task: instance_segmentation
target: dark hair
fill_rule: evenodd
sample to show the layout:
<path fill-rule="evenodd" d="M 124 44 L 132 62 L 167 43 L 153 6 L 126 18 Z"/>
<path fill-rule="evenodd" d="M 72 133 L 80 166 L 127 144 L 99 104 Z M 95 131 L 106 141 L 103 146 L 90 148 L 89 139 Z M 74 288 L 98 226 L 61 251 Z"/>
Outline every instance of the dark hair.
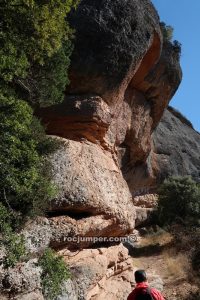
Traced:
<path fill-rule="evenodd" d="M 142 282 L 147 281 L 147 276 L 145 271 L 143 270 L 137 270 L 135 273 L 135 279 L 136 283 L 138 283 Z"/>

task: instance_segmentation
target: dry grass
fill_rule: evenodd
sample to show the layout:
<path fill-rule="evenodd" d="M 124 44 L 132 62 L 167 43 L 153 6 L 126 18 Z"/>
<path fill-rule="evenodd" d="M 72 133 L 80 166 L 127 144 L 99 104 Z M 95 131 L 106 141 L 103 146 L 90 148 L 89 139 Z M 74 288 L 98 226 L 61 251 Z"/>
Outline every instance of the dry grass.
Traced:
<path fill-rule="evenodd" d="M 145 268 L 144 259 L 142 258 L 134 258 L 133 260 L 133 264 L 134 270 L 140 269 L 144 269 Z"/>
<path fill-rule="evenodd" d="M 173 240 L 173 236 L 169 233 L 165 231 L 159 231 L 152 234 L 152 233 L 145 236 L 141 241 L 140 245 L 143 247 L 149 246 L 152 245 L 152 246 L 155 245 L 164 246 L 171 243 Z"/>
<path fill-rule="evenodd" d="M 176 253 L 175 250 L 171 249 L 170 251 L 168 250 L 163 251 L 162 255 L 166 266 L 166 277 L 170 276 L 173 277 L 175 278 L 173 279 L 183 279 L 187 277 L 188 272 L 190 268 L 190 265 L 188 257 L 185 254 L 181 253 Z"/>

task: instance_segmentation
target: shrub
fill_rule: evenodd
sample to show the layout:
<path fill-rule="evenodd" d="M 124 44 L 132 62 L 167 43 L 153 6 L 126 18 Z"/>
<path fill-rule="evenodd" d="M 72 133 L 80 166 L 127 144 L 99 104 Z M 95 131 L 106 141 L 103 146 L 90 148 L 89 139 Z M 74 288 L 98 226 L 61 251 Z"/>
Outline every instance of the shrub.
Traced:
<path fill-rule="evenodd" d="M 63 282 L 69 278 L 70 278 L 70 274 L 68 269 L 62 258 L 62 257 L 57 256 L 55 252 L 52 250 L 48 248 L 49 249 L 46 249 L 43 255 L 39 260 L 39 265 L 41 266 L 42 270 L 41 281 L 43 289 L 43 293 L 46 298 L 46 299 L 51 300 L 53 299 L 60 294 L 62 290 L 62 286 Z"/>
<path fill-rule="evenodd" d="M 68 69 L 70 62 L 70 56 L 72 48 L 71 40 L 64 43 L 62 47 L 51 57 L 46 57 L 43 65 L 36 63 L 33 64 L 25 78 L 16 79 L 15 82 L 17 85 L 17 91 L 19 96 L 23 99 L 28 100 L 32 107 L 43 107 L 62 102 L 64 98 L 64 92 L 66 87 L 69 83 L 68 74 Z"/>
<path fill-rule="evenodd" d="M 172 177 L 167 179 L 160 187 L 158 193 L 159 193 L 158 212 L 158 216 L 161 223 L 170 223 L 178 219 L 186 220 L 190 220 L 193 222 L 198 222 L 200 214 L 200 188 L 197 183 L 193 181 L 191 177 Z"/>
<path fill-rule="evenodd" d="M 168 25 L 167 26 L 164 22 L 160 22 L 160 26 L 163 37 L 163 42 L 166 43 L 170 43 L 172 47 L 175 58 L 179 60 L 181 55 L 181 47 L 182 47 L 181 43 L 176 40 L 173 41 L 173 32 L 174 30 L 172 26 Z"/>
<path fill-rule="evenodd" d="M 55 189 L 51 183 L 51 173 L 45 156 L 53 149 L 51 141 L 47 138 L 39 122 L 34 116 L 30 103 L 44 106 L 63 100 L 63 92 L 68 81 L 67 72 L 72 47 L 71 42 L 73 32 L 69 26 L 66 18 L 71 8 L 76 6 L 78 0 L 47 0 L 43 1 L 31 0 L 13 0 L 9 1 L 3 0 L 1 4 L 0 15 L 1 22 L 0 39 L 0 153 L 0 201 L 4 205 L 24 214 L 40 213 L 46 207 L 48 200 L 55 195 Z"/>
<path fill-rule="evenodd" d="M 15 213 L 11 211 L 10 213 L 7 208 L 0 203 L 0 231 L 2 235 L 0 240 L 0 244 L 4 246 L 6 253 L 5 252 L 5 257 L 3 259 L 3 266 L 4 268 L 13 267 L 26 253 L 24 238 L 22 235 L 15 234 L 12 228 L 12 223 L 14 222 L 15 218 Z"/>
<path fill-rule="evenodd" d="M 181 43 L 176 40 L 174 40 L 172 45 L 173 45 L 174 54 L 176 55 L 178 59 L 180 59 L 182 46 Z"/>
<path fill-rule="evenodd" d="M 14 209 L 24 214 L 30 214 L 41 211 L 48 204 L 48 200 L 55 196 L 55 190 L 49 179 L 44 174 L 45 168 L 46 168 L 43 155 L 38 151 L 38 147 L 41 148 L 40 144 L 44 142 L 40 133 L 40 139 L 38 133 L 41 126 L 40 126 L 38 121 L 34 120 L 32 110 L 29 105 L 25 102 L 5 94 L 0 94 L 0 167 L 0 200 L 5 206 L 9 206 Z M 37 129 L 37 136 L 35 136 L 35 129 Z M 45 134 L 43 139 L 46 139 Z"/>
<path fill-rule="evenodd" d="M 173 32 L 174 30 L 172 26 L 168 25 L 167 26 L 164 22 L 160 22 L 160 26 L 164 41 L 166 41 L 171 42 L 173 38 Z"/>
<path fill-rule="evenodd" d="M 18 235 L 15 233 L 10 229 L 5 232 L 4 233 L 3 244 L 6 250 L 6 255 L 4 259 L 3 260 L 3 264 L 4 268 L 13 267 L 26 255 L 26 251 L 24 238 L 23 235 Z"/>
<path fill-rule="evenodd" d="M 24 253 L 23 238 L 14 232 L 20 223 L 27 215 L 31 216 L 42 213 L 48 205 L 48 201 L 55 196 L 56 190 L 51 181 L 51 169 L 47 160 L 47 155 L 56 148 L 52 141 L 45 136 L 44 130 L 41 126 L 39 121 L 34 117 L 32 107 L 36 105 L 44 106 L 63 101 L 65 86 L 69 83 L 67 74 L 72 48 L 72 40 L 73 32 L 67 21 L 67 16 L 71 9 L 76 6 L 78 0 L 9 0 L 2 0 L 0 11 L 0 109 L 0 217 L 0 232 L 2 236 L 1 242 L 7 250 L 5 266 L 13 266 Z"/>
<path fill-rule="evenodd" d="M 1 41 L 0 56 L 0 77 L 7 81 L 11 81 L 16 77 L 25 78 L 29 68 L 33 62 L 37 62 L 41 65 L 44 65 L 46 58 L 51 57 L 61 49 L 63 41 L 67 41 L 71 38 L 72 32 L 66 19 L 66 17 L 72 7 L 76 7 L 77 1 L 75 0 L 57 0 L 53 1 L 49 0 L 42 1 L 34 0 L 2 0 L 0 14 L 1 24 L 0 43 Z"/>

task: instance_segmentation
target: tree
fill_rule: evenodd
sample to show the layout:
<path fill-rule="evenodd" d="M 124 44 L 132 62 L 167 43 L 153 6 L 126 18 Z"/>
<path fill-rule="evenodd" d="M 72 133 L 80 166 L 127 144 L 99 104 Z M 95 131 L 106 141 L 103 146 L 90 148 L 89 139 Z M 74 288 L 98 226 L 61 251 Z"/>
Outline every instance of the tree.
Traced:
<path fill-rule="evenodd" d="M 9 210 L 15 210 L 22 214 L 30 214 L 34 211 L 39 211 L 47 205 L 48 201 L 54 194 L 54 188 L 51 183 L 50 172 L 46 172 L 46 156 L 53 147 L 51 142 L 45 135 L 44 130 L 37 119 L 33 115 L 33 105 L 49 105 L 63 100 L 65 87 L 69 83 L 67 74 L 72 48 L 73 31 L 67 21 L 67 16 L 71 9 L 77 5 L 77 0 L 2 0 L 0 10 L 0 133 L 0 202 Z"/>
<path fill-rule="evenodd" d="M 54 189 L 48 177 L 44 176 L 45 162 L 45 158 L 41 152 L 39 151 L 40 143 L 44 143 L 44 139 L 48 139 L 45 135 L 42 139 L 42 133 L 39 138 L 38 130 L 42 131 L 42 127 L 33 116 L 33 112 L 31 108 L 26 102 L 2 93 L 1 92 L 0 97 L 0 167 L 0 200 L 8 209 L 20 211 L 24 214 L 31 214 L 33 211 L 38 213 L 43 208 L 47 205 L 49 198 L 55 196 Z M 37 137 L 35 134 L 35 130 L 37 130 Z"/>
<path fill-rule="evenodd" d="M 200 218 L 200 188 L 198 184 L 194 181 L 193 181 L 191 177 L 186 176 L 184 177 L 171 177 L 165 180 L 164 182 L 160 187 L 158 192 L 159 194 L 158 212 L 159 220 L 163 223 L 170 223 L 178 219 L 187 220 L 192 220 L 192 222 L 198 222 Z"/>
<path fill-rule="evenodd" d="M 71 41 L 73 36 L 73 32 L 66 20 L 66 17 L 72 7 L 77 6 L 77 0 L 43 0 L 39 1 L 35 0 L 4 0 L 1 2 L 0 13 L 0 79 L 9 82 L 13 82 L 23 90 L 26 100 L 45 105 L 58 102 L 63 100 L 63 92 L 68 81 L 67 72 L 70 60 L 70 56 L 72 48 Z"/>

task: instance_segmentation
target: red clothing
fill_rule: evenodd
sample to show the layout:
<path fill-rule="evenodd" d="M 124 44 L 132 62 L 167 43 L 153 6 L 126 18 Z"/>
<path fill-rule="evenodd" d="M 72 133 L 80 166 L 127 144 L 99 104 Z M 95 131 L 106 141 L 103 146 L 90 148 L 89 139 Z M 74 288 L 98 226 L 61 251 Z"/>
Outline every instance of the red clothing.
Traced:
<path fill-rule="evenodd" d="M 135 298 L 137 294 L 138 289 L 142 289 L 150 287 L 149 286 L 147 282 L 142 282 L 137 284 L 135 289 L 130 293 L 127 299 L 128 300 L 135 300 Z M 164 298 L 159 291 L 153 288 L 151 288 L 151 293 L 152 297 L 156 300 L 164 300 Z"/>

